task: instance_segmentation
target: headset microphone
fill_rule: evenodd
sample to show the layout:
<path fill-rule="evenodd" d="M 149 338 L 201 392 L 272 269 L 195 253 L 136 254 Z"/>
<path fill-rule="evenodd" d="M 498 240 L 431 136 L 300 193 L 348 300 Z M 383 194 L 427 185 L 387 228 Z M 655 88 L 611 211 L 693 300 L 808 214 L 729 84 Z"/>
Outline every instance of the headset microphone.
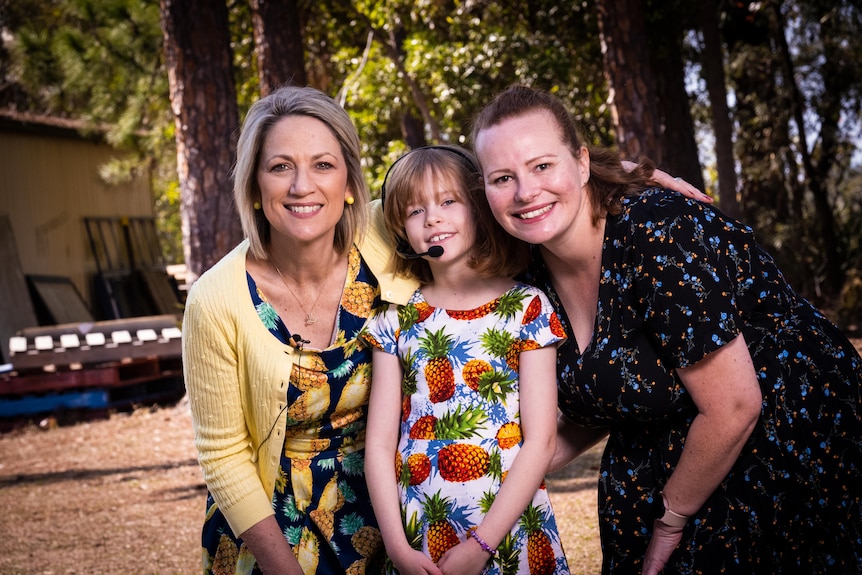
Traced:
<path fill-rule="evenodd" d="M 399 251 L 399 255 L 406 259 L 414 259 L 421 258 L 427 256 L 434 258 L 438 258 L 442 256 L 444 252 L 444 247 L 437 245 L 430 247 L 427 252 L 421 253 L 407 253 Z"/>

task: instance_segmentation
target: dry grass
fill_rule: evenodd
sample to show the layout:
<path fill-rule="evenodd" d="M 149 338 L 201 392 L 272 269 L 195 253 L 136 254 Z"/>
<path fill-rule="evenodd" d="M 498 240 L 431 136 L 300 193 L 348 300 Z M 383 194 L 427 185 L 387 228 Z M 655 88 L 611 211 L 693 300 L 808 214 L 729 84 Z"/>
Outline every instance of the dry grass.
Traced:
<path fill-rule="evenodd" d="M 116 414 L 107 419 L 45 429 L 33 426 L 0 435 L 0 539 L 4 543 L 0 558 L 0 573 L 11 575 L 107 574 L 116 575 L 180 575 L 200 573 L 199 533 L 205 505 L 205 491 L 196 459 L 187 404 L 183 401 L 176 406 L 157 409 L 141 409 L 129 414 Z M 593 453 L 547 480 L 570 564 L 574 575 L 598 573 L 600 562 L 595 514 L 595 483 L 598 455 Z"/>
<path fill-rule="evenodd" d="M 113 415 L 108 419 L 43 430 L 33 426 L 0 436 L 0 529 L 4 550 L 0 557 L 0 572 L 8 575 L 108 574 L 163 575 L 200 573 L 199 532 L 205 504 L 205 492 L 195 457 L 188 407 L 183 403 L 173 407 Z"/>
<path fill-rule="evenodd" d="M 114 575 L 181 575 L 199 573 L 199 533 L 205 505 L 205 491 L 196 461 L 187 402 L 181 401 L 178 405 L 159 409 L 140 409 L 130 414 L 116 414 L 107 419 L 45 429 L 33 426 L 0 435 L 0 539 L 4 548 L 0 556 L 0 574 L 13 575 L 109 574 Z M 596 514 L 596 486 L 601 444 L 563 470 L 550 476 L 547 481 L 572 575 L 594 575 L 600 572 L 601 559 Z M 862 348 L 862 339 L 852 339 L 857 348 Z"/>
<path fill-rule="evenodd" d="M 598 473 L 604 441 L 596 446 L 562 470 L 548 476 L 546 483 L 550 494 L 568 563 L 572 575 L 595 575 L 601 572 L 601 551 L 599 542 L 597 512 L 597 487 Z"/>

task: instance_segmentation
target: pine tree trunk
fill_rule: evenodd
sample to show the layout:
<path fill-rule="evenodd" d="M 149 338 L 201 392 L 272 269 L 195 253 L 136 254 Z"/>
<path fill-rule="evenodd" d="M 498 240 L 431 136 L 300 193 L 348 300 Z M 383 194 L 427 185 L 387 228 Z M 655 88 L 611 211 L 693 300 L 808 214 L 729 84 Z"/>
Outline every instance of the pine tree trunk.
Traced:
<path fill-rule="evenodd" d="M 660 122 L 656 101 L 656 90 L 652 71 L 649 64 L 642 0 L 597 0 L 598 19 L 605 65 L 605 72 L 609 88 L 611 109 L 619 151 L 622 157 L 634 161 L 649 157 L 660 167 L 664 162 L 660 141 Z"/>
<path fill-rule="evenodd" d="M 250 0 L 259 77 L 260 93 L 263 97 L 281 86 L 289 84 L 300 86 L 307 84 L 304 56 L 302 27 L 297 0 Z"/>
<path fill-rule="evenodd" d="M 723 52 L 718 23 L 719 13 L 717 0 L 701 0 L 700 9 L 700 23 L 704 39 L 703 74 L 709 95 L 712 113 L 712 122 L 715 139 L 715 149 L 719 190 L 718 197 L 720 207 L 724 213 L 737 218 L 741 216 L 737 193 L 737 179 L 733 151 L 733 131 L 727 99 Z"/>
<path fill-rule="evenodd" d="M 190 282 L 195 279 L 232 248 L 243 236 L 233 203 L 232 184 L 229 173 L 234 161 L 234 135 L 238 126 L 238 118 L 228 23 L 228 14 L 225 3 L 206 0 L 160 0 L 161 23 L 164 36 L 166 64 L 169 77 L 171 104 L 175 120 L 178 172 L 180 186 L 184 252 Z"/>
<path fill-rule="evenodd" d="M 660 139 L 664 161 L 660 167 L 672 174 L 683 178 L 696 187 L 703 190 L 705 186 L 694 130 L 694 123 L 691 112 L 692 107 L 686 88 L 685 63 L 682 56 L 682 47 L 683 30 L 676 3 L 656 2 L 646 2 L 647 9 L 646 26 L 648 30 L 662 30 L 648 35 L 649 57 L 656 87 L 656 103 L 663 127 Z M 662 9 L 655 9 L 657 3 Z"/>

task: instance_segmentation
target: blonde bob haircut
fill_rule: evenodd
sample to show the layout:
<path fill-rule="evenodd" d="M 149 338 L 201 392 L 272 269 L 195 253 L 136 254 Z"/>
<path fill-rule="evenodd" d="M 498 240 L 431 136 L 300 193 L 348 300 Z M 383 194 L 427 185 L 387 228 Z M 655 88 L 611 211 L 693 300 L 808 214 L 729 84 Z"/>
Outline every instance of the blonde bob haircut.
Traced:
<path fill-rule="evenodd" d="M 262 210 L 254 210 L 254 203 L 261 199 L 257 176 L 263 143 L 273 126 L 282 118 L 288 116 L 306 116 L 320 120 L 329 128 L 340 145 L 347 166 L 347 186 L 356 201 L 351 205 L 345 204 L 343 214 L 335 228 L 335 249 L 344 254 L 356 239 L 364 234 L 367 228 L 370 193 L 361 168 L 360 143 L 356 128 L 345 110 L 330 97 L 318 90 L 310 87 L 285 86 L 260 99 L 251 106 L 243 123 L 237 145 L 237 159 L 232 173 L 234 181 L 234 197 L 244 233 L 249 240 L 251 253 L 254 257 L 265 260 L 269 257 L 268 250 L 271 228 Z"/>

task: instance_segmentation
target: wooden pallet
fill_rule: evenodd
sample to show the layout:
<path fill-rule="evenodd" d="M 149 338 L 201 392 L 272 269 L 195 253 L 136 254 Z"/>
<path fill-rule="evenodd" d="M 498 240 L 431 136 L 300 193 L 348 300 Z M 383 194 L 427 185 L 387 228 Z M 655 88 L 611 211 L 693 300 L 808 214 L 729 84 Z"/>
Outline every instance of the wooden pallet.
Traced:
<path fill-rule="evenodd" d="M 179 357 L 181 353 L 181 333 L 174 315 L 163 315 L 88 323 L 67 324 L 25 329 L 9 340 L 10 362 L 14 371 L 23 372 L 31 370 L 53 371 L 62 366 L 72 367 L 156 356 L 161 357 Z"/>
<path fill-rule="evenodd" d="M 19 335 L 10 339 L 11 370 L 0 375 L 0 420 L 11 418 L 19 419 L 70 410 L 99 411 L 177 400 L 184 394 L 181 354 L 181 335 L 174 316 L 166 315 L 84 324 L 69 324 L 20 330 Z"/>

